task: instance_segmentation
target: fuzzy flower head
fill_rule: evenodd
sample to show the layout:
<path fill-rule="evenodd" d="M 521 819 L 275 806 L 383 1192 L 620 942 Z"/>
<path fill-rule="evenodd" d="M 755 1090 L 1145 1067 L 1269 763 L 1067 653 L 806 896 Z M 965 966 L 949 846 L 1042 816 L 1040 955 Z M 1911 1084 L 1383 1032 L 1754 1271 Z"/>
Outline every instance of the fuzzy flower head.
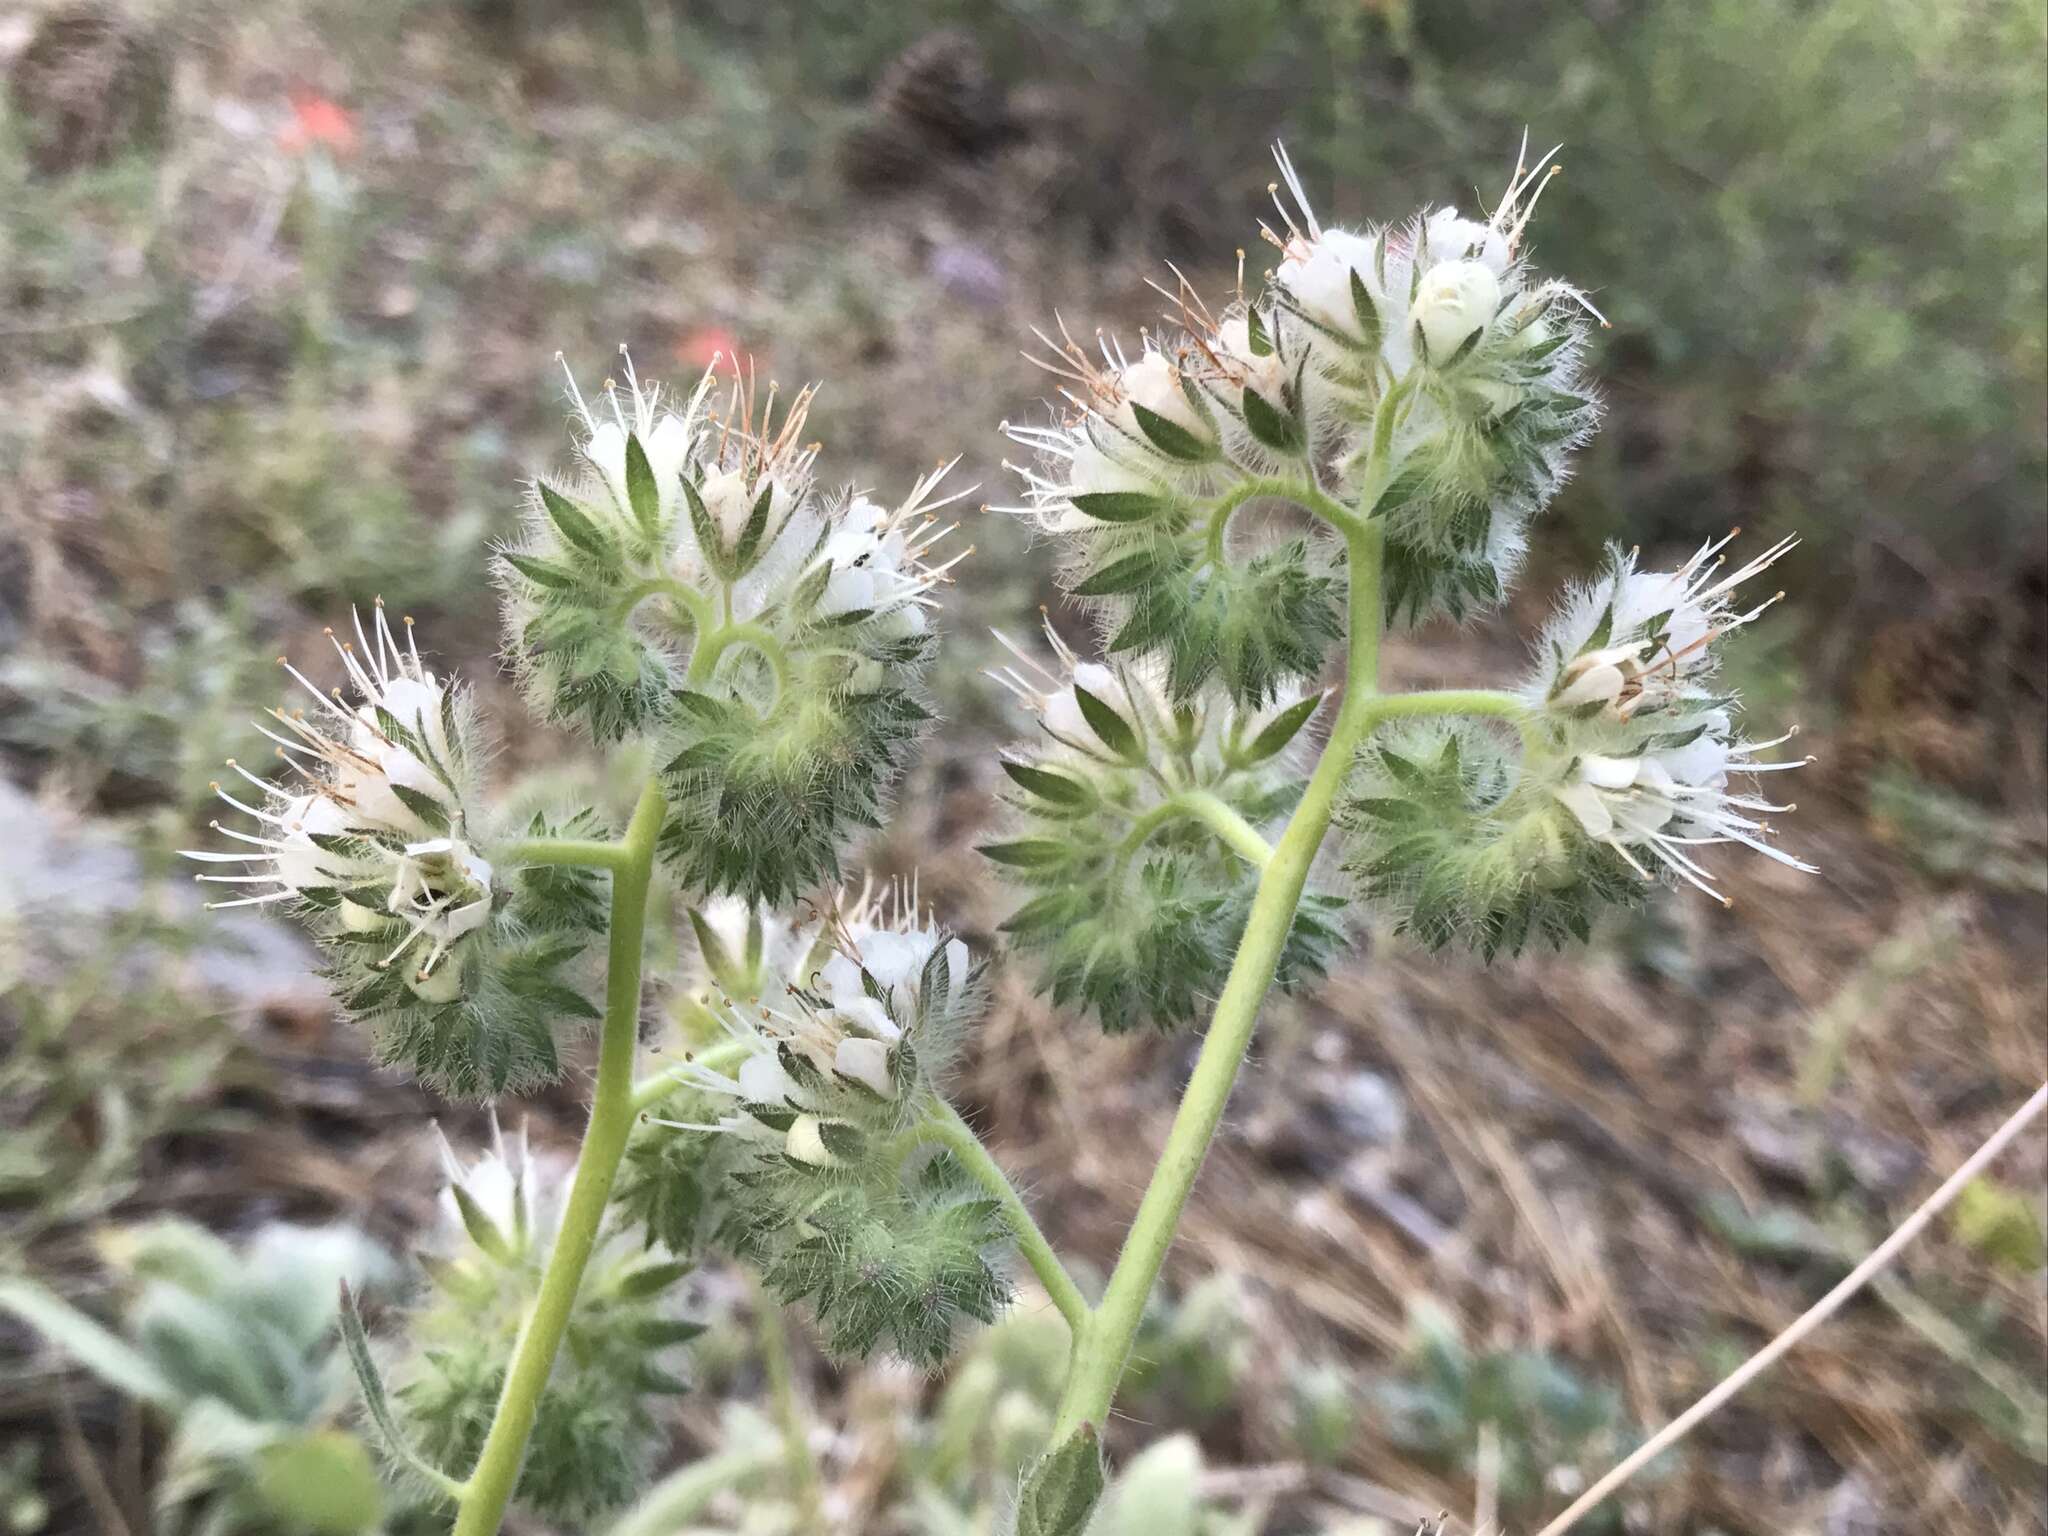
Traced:
<path fill-rule="evenodd" d="M 437 1123 L 434 1128 L 435 1142 L 446 1181 L 439 1200 L 438 1247 L 458 1260 L 472 1251 L 491 1262 L 521 1265 L 547 1252 L 552 1243 L 573 1174 L 573 1167 L 556 1167 L 534 1157 L 524 1123 L 515 1137 L 506 1138 L 494 1110 L 490 1117 L 489 1147 L 469 1163 L 460 1158 Z"/>
<path fill-rule="evenodd" d="M 815 473 L 819 444 L 805 440 L 814 387 L 786 394 L 745 366 L 720 375 L 717 358 L 680 408 L 625 363 L 625 385 L 607 384 L 598 411 L 571 385 L 585 475 L 535 483 L 522 538 L 499 553 L 509 656 L 532 701 L 550 719 L 583 725 L 598 741 L 649 738 L 669 793 L 661 850 L 692 893 L 780 903 L 838 875 L 840 853 L 855 831 L 874 824 L 928 713 L 919 695 L 938 590 L 959 555 L 942 559 L 937 548 L 954 530 L 943 511 L 973 489 L 946 489 L 948 463 L 921 477 L 895 505 L 858 490 L 822 494 Z"/>
<path fill-rule="evenodd" d="M 1284 152 L 1275 149 L 1290 203 L 1274 188 L 1281 228 L 1263 231 L 1282 258 L 1271 275 L 1272 330 L 1306 354 L 1309 373 L 1324 381 L 1318 408 L 1356 424 L 1333 454 L 1347 490 L 1355 490 L 1374 446 L 1390 455 L 1392 478 L 1376 509 L 1386 522 L 1388 592 L 1391 611 L 1418 619 L 1439 610 L 1457 614 L 1498 601 L 1522 560 L 1524 527 L 1564 482 L 1568 453 L 1591 433 L 1598 406 L 1580 376 L 1586 317 L 1600 318 L 1585 295 L 1565 281 L 1537 276 L 1524 258 L 1522 242 L 1544 186 L 1558 172 L 1550 154 L 1530 163 L 1526 140 L 1499 206 L 1483 221 L 1443 207 L 1363 234 L 1323 226 Z"/>
<path fill-rule="evenodd" d="M 1291 743 L 1323 701 L 1316 692 L 1262 710 L 1236 705 L 1215 689 L 1176 701 L 1153 665 L 1113 666 L 1082 660 L 1048 625 L 1046 661 L 998 634 L 1016 661 L 991 673 L 1036 720 L 1046 741 L 1021 745 L 1000 763 L 1012 783 L 1009 836 L 981 850 L 1029 895 L 1005 926 L 1020 949 L 1039 952 L 1054 1001 L 1091 1006 L 1112 1033 L 1145 1023 L 1168 1029 L 1193 1019 L 1220 985 L 1278 826 L 1302 784 Z M 1318 972 L 1335 935 L 1333 900 L 1311 891 L 1300 910 L 1278 969 L 1282 986 L 1299 985 Z"/>
<path fill-rule="evenodd" d="M 1765 818 L 1792 810 L 1754 791 L 1755 776 L 1802 767 L 1804 759 L 1766 760 L 1761 755 L 1790 741 L 1793 731 L 1763 742 L 1745 738 L 1737 728 L 1738 700 L 1714 686 L 1721 640 L 1757 619 L 1784 595 L 1745 605 L 1737 592 L 1794 548 L 1798 541 L 1788 537 L 1729 573 L 1723 552 L 1737 534 L 1731 532 L 1670 572 L 1641 571 L 1634 551 L 1611 550 L 1607 570 L 1592 583 L 1568 594 L 1539 642 L 1540 667 L 1523 691 L 1552 745 L 1551 793 L 1587 839 L 1609 849 L 1644 878 L 1654 866 L 1724 902 L 1697 850 L 1720 843 L 1741 844 L 1794 869 L 1812 868 L 1767 841 L 1774 829 Z"/>
<path fill-rule="evenodd" d="M 787 970 L 762 973 L 762 988 L 752 1000 L 725 999 L 715 1015 L 729 1037 L 746 1047 L 744 1056 L 731 1072 L 689 1063 L 675 1073 L 679 1083 L 733 1108 L 716 1122 L 677 1126 L 682 1129 L 725 1131 L 757 1140 L 775 1138 L 788 1160 L 823 1169 L 860 1159 L 874 1135 L 896 1128 L 904 1116 L 916 1113 L 923 1084 L 951 1058 L 976 980 L 967 946 L 920 916 L 914 888 L 893 887 L 879 899 L 868 890 L 842 903 L 811 929 L 778 947 Z"/>
<path fill-rule="evenodd" d="M 407 619 L 401 643 L 379 603 L 367 629 L 357 615 L 350 640 L 328 633 L 351 687 L 322 692 L 289 661 L 284 667 L 311 697 L 305 706 L 273 710 L 266 726 L 287 777 L 272 782 L 230 762 L 255 795 L 215 792 L 253 821 L 250 829 L 215 826 L 235 847 L 187 853 L 210 868 L 199 879 L 245 891 L 217 906 L 291 905 L 328 955 L 327 977 L 342 1008 L 372 1026 L 380 1056 L 451 1096 L 487 1096 L 548 1081 L 560 1070 L 553 1033 L 564 1021 L 595 1012 L 562 977 L 603 922 L 585 870 L 518 866 L 481 808 L 483 745 L 468 699 L 423 664 Z M 552 829 L 541 816 L 530 833 L 545 837 Z"/>
<path fill-rule="evenodd" d="M 461 699 L 421 663 L 408 618 L 403 643 L 393 634 L 380 600 L 373 609 L 372 637 L 355 614 L 352 641 L 326 631 L 354 690 L 353 702 L 340 687 L 324 694 L 287 660 L 279 661 L 311 697 L 311 706 L 273 710 L 265 731 L 290 776 L 283 784 L 263 780 L 232 760 L 229 766 L 259 792 L 253 804 L 215 785 L 219 797 L 255 820 L 253 832 L 212 825 L 247 851 L 188 851 L 187 858 L 236 869 L 199 875 L 201 881 L 253 889 L 218 906 L 264 905 L 288 901 L 332 911 L 355 934 L 392 939 L 375 964 L 397 969 L 420 998 L 446 1003 L 460 991 L 460 966 L 447 963 L 463 940 L 487 922 L 495 897 L 492 866 L 468 840 L 468 801 L 474 796 L 472 727 Z"/>
<path fill-rule="evenodd" d="M 474 1466 L 498 1401 L 508 1363 L 537 1296 L 574 1177 L 574 1163 L 531 1151 L 524 1130 L 508 1139 L 493 1116 L 486 1150 L 466 1161 L 435 1131 L 447 1181 L 441 1196 L 441 1220 L 422 1255 L 427 1282 L 405 1322 L 409 1353 L 391 1361 L 392 1406 L 413 1445 L 436 1465 Z M 556 1363 L 536 1413 L 517 1488 L 520 1503 L 559 1529 L 588 1530 L 645 1486 L 652 1460 L 665 1443 L 664 1398 L 687 1391 L 681 1347 L 704 1330 L 683 1315 L 687 1266 L 649 1253 L 637 1234 L 609 1219 L 599 1232 L 576 1301 L 575 1341 Z"/>

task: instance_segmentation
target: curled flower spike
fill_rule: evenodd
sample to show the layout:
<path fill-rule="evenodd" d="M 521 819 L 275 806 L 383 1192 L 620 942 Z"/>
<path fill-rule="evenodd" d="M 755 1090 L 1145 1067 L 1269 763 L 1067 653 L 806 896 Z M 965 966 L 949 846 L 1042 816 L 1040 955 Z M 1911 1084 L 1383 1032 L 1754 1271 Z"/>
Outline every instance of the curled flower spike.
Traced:
<path fill-rule="evenodd" d="M 945 1358 L 959 1319 L 988 1319 L 1010 1292 L 988 1255 L 1005 1237 L 997 1208 L 948 1155 L 917 1156 L 918 1132 L 935 1105 L 933 1082 L 978 1003 L 979 979 L 963 941 L 948 936 L 919 911 L 915 887 L 893 886 L 878 899 L 870 889 L 845 899 L 808 927 L 795 965 L 779 974 L 766 970 L 758 999 L 725 999 L 715 1012 L 730 1042 L 718 1066 L 696 1061 L 674 1070 L 670 1113 L 652 1116 L 628 1174 L 626 1199 L 653 1231 L 687 1243 L 708 1224 L 722 1244 L 757 1265 L 770 1289 L 784 1301 L 814 1298 L 826 1344 L 837 1354 L 867 1354 L 885 1340 L 914 1363 L 933 1368 Z M 680 1185 L 702 1193 L 680 1212 L 660 1192 Z"/>
<path fill-rule="evenodd" d="M 944 489 L 951 462 L 935 468 L 893 507 L 858 490 L 823 496 L 814 483 L 818 444 L 804 441 L 814 386 L 786 395 L 748 369 L 706 373 L 681 410 L 668 410 L 659 386 L 639 379 L 627 362 L 625 389 L 609 385 L 610 417 L 591 411 L 572 386 L 588 477 L 536 482 L 523 538 L 500 554 L 508 653 L 532 700 L 551 719 L 583 725 L 600 742 L 642 734 L 654 740 L 669 805 L 660 848 L 696 896 L 732 893 L 757 902 L 786 900 L 837 874 L 841 848 L 856 831 L 874 823 L 927 714 L 919 694 L 936 592 L 956 560 L 936 555 L 953 528 L 941 514 L 973 489 Z"/>
<path fill-rule="evenodd" d="M 313 696 L 311 706 L 272 711 L 268 733 L 289 778 L 265 781 L 238 763 L 228 765 L 257 793 L 252 800 L 215 786 L 222 800 L 253 818 L 254 830 L 218 828 L 237 847 L 186 854 L 210 868 L 199 879 L 249 891 L 216 906 L 293 905 L 330 959 L 327 974 L 341 1006 L 373 1027 L 381 1056 L 451 1094 L 486 1096 L 547 1080 L 559 1070 L 552 1034 L 562 1021 L 594 1012 L 561 974 L 603 922 L 581 871 L 508 865 L 487 818 L 480 819 L 482 745 L 467 697 L 422 662 L 408 618 L 400 641 L 379 602 L 367 629 L 357 614 L 349 641 L 328 633 L 352 688 L 322 693 L 300 669 L 285 661 L 287 672 Z"/>
<path fill-rule="evenodd" d="M 353 643 L 328 634 L 358 696 L 350 706 L 339 689 L 325 695 L 283 657 L 280 664 L 312 695 L 316 711 L 273 709 L 271 719 L 282 731 L 261 727 L 305 793 L 260 779 L 232 760 L 228 765 L 258 790 L 266 804 L 252 805 L 215 786 L 220 798 L 258 821 L 257 833 L 219 828 L 248 852 L 186 851 L 197 862 L 242 865 L 236 874 L 201 874 L 200 881 L 263 888 L 217 906 L 259 905 L 291 900 L 332 908 L 353 931 L 367 935 L 401 929 L 378 967 L 403 965 L 408 984 L 430 1001 L 450 1001 L 460 986 L 454 972 L 437 972 L 461 940 L 486 922 L 493 904 L 493 868 L 465 839 L 470 750 L 462 738 L 467 724 L 454 696 L 419 659 L 408 618 L 404 645 L 393 635 L 380 599 L 373 611 L 373 642 L 355 614 Z"/>
<path fill-rule="evenodd" d="M 1192 1020 L 1221 980 L 1270 851 L 1267 840 L 1301 788 L 1290 744 L 1322 701 L 1315 691 L 1263 711 L 1235 705 L 1214 690 L 1176 701 L 1151 666 L 1111 666 L 1081 660 L 1047 624 L 1048 663 L 998 633 L 1017 661 L 990 673 L 1036 717 L 1052 745 L 1037 750 L 1021 745 L 1001 765 L 1012 782 L 1008 836 L 981 851 L 1032 894 L 1004 926 L 1018 946 L 1042 960 L 1042 986 L 1059 1002 L 1090 1006 L 1112 1033 L 1147 1023 L 1167 1029 Z M 1279 964 L 1280 985 L 1295 987 L 1318 975 L 1336 938 L 1336 899 L 1311 891 L 1301 906 Z"/>

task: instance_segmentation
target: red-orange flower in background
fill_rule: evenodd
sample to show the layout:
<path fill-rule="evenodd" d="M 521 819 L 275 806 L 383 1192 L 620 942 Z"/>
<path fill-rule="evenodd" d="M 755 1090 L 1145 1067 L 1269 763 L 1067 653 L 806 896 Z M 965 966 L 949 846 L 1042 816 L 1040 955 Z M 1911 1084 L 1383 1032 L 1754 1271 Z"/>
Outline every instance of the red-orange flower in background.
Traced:
<path fill-rule="evenodd" d="M 300 155 L 317 146 L 339 156 L 349 155 L 356 148 L 357 132 L 353 116 L 345 107 L 309 88 L 295 87 L 290 93 L 292 117 L 278 132 L 278 144 L 287 154 Z"/>

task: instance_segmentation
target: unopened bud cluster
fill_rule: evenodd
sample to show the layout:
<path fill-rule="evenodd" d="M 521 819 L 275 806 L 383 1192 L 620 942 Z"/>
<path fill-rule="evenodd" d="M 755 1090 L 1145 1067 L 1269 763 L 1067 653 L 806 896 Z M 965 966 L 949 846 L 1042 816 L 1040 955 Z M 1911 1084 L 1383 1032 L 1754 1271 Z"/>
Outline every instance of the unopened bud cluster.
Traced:
<path fill-rule="evenodd" d="M 1019 948 L 1038 955 L 1046 988 L 1057 1003 L 1090 1009 L 1110 1033 L 1147 1025 L 1168 1029 L 1195 1021 L 1222 984 L 1261 874 L 1264 833 L 1277 833 L 1304 784 L 1291 743 L 1323 700 L 1316 692 L 1263 709 L 1234 705 L 1214 689 L 1177 701 L 1152 662 L 1118 667 L 1080 660 L 1047 624 L 1048 661 L 1010 644 L 1018 663 L 994 674 L 1036 718 L 1045 741 L 1002 760 L 1010 785 L 1011 836 L 983 849 L 1029 897 L 1004 926 Z M 1311 891 L 1304 899 L 1279 965 L 1278 983 L 1288 989 L 1315 979 L 1337 941 L 1336 897 Z"/>
<path fill-rule="evenodd" d="M 421 1258 L 429 1283 L 406 1319 L 407 1354 L 394 1367 L 396 1407 L 413 1444 L 434 1464 L 457 1467 L 473 1465 L 500 1398 L 506 1369 L 553 1246 L 574 1169 L 531 1153 L 524 1132 L 508 1141 L 494 1122 L 492 1147 L 466 1165 L 443 1140 L 440 1144 L 447 1177 L 439 1225 Z M 577 1528 L 635 1493 L 667 1439 L 660 1400 L 688 1390 L 677 1371 L 681 1348 L 704 1328 L 683 1315 L 681 1286 L 688 1266 L 649 1254 L 624 1223 L 609 1221 L 577 1294 L 577 1347 L 563 1353 L 539 1407 L 517 1491 L 522 1503 L 547 1518 Z"/>

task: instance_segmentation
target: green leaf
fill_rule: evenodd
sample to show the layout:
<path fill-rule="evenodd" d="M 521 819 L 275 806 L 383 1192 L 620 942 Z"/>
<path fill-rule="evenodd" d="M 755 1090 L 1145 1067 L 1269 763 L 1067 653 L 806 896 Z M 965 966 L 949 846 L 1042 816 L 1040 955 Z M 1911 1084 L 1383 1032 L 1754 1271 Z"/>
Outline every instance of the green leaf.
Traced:
<path fill-rule="evenodd" d="M 1011 842 L 982 845 L 977 850 L 994 862 L 1021 869 L 1046 869 L 1062 866 L 1072 858 L 1072 851 L 1067 844 L 1052 839 L 1026 839 Z"/>
<path fill-rule="evenodd" d="M 658 1295 L 689 1274 L 693 1266 L 679 1262 L 666 1262 L 645 1266 L 628 1274 L 618 1283 L 616 1293 L 620 1300 L 640 1300 Z"/>
<path fill-rule="evenodd" d="M 610 542 L 594 522 L 573 502 L 543 482 L 536 482 L 541 501 L 549 518 L 568 544 L 600 560 L 608 560 L 613 553 Z"/>
<path fill-rule="evenodd" d="M 1159 555 L 1152 550 L 1142 550 L 1116 560 L 1088 574 L 1071 589 L 1074 596 L 1089 597 L 1114 595 L 1146 584 L 1158 573 L 1161 563 Z"/>
<path fill-rule="evenodd" d="M 658 536 L 660 529 L 659 487 L 644 447 L 636 435 L 629 435 L 626 444 L 625 467 L 628 496 L 633 515 L 650 539 Z"/>
<path fill-rule="evenodd" d="M 95 1375 L 124 1394 L 168 1412 L 175 1412 L 182 1401 L 176 1387 L 147 1356 L 37 1283 L 19 1279 L 0 1279 L 0 1311 L 10 1313 Z"/>
<path fill-rule="evenodd" d="M 1135 762 L 1142 758 L 1142 749 L 1134 729 L 1114 708 L 1076 683 L 1072 690 L 1083 717 L 1096 735 L 1113 754 Z"/>
<path fill-rule="evenodd" d="M 1146 520 L 1170 508 L 1173 502 L 1167 497 L 1141 492 L 1110 492 L 1082 493 L 1071 497 L 1073 505 L 1088 516 L 1107 523 L 1132 523 Z"/>
<path fill-rule="evenodd" d="M 1065 774 L 1003 758 L 1001 765 L 1006 774 L 1023 789 L 1055 804 L 1076 807 L 1093 803 L 1094 792 L 1084 783 Z"/>
<path fill-rule="evenodd" d="M 1254 357 L 1264 357 L 1272 355 L 1274 348 L 1262 317 L 1256 310 L 1248 310 L 1246 316 L 1248 347 Z"/>
<path fill-rule="evenodd" d="M 1359 272 L 1354 268 L 1349 273 L 1351 298 L 1365 349 L 1376 353 L 1381 348 L 1382 324 L 1377 306 Z M 1375 254 L 1383 259 L 1385 240 L 1378 241 L 1379 251 Z"/>
<path fill-rule="evenodd" d="M 686 475 L 681 482 L 692 527 L 698 546 L 712 566 L 722 576 L 730 577 L 730 564 L 717 529 L 697 488 Z"/>
<path fill-rule="evenodd" d="M 516 1260 L 508 1238 L 462 1183 L 450 1183 L 449 1190 L 457 1206 L 462 1221 L 470 1237 L 483 1252 L 498 1263 L 510 1265 Z"/>
<path fill-rule="evenodd" d="M 538 585 L 556 590 L 573 590 L 577 584 L 573 574 L 551 563 L 529 556 L 507 551 L 502 557 L 520 574 Z"/>
<path fill-rule="evenodd" d="M 747 568 L 764 535 L 773 500 L 774 481 L 764 475 L 760 493 L 750 511 L 749 518 L 740 535 L 734 557 L 736 566 L 742 570 Z"/>
<path fill-rule="evenodd" d="M 1204 463 L 1217 456 L 1217 446 L 1133 400 L 1131 407 L 1140 429 L 1153 446 L 1166 457 L 1185 463 Z"/>
<path fill-rule="evenodd" d="M 1304 440 L 1299 423 L 1291 415 L 1281 411 L 1247 386 L 1242 392 L 1243 413 L 1248 429 L 1259 442 L 1279 453 L 1292 454 L 1299 452 Z"/>
<path fill-rule="evenodd" d="M 635 1341 L 647 1349 L 657 1350 L 689 1343 L 704 1333 L 708 1327 L 706 1323 L 660 1318 L 649 1318 L 633 1324 L 632 1333 Z"/>
<path fill-rule="evenodd" d="M 1018 1496 L 1016 1536 L 1082 1536 L 1104 1491 L 1106 1470 L 1095 1426 L 1084 1423 L 1070 1438 L 1040 1458 L 1026 1474 Z"/>
<path fill-rule="evenodd" d="M 275 1443 L 259 1451 L 256 1461 L 256 1487 L 259 1498 L 289 1530 L 324 1536 L 350 1536 L 379 1527 L 384 1515 L 384 1487 L 367 1450 L 358 1438 L 341 1430 L 314 1430 Z"/>
<path fill-rule="evenodd" d="M 1239 758 L 1241 765 L 1249 766 L 1267 760 L 1282 751 L 1317 710 L 1323 701 L 1322 694 L 1312 694 L 1290 706 L 1265 725 Z"/>
<path fill-rule="evenodd" d="M 450 824 L 448 812 L 439 799 L 425 792 L 394 782 L 389 785 L 394 795 L 434 832 L 446 832 Z"/>
<path fill-rule="evenodd" d="M 344 1280 L 340 1288 L 340 1325 L 344 1348 L 363 1396 L 364 1406 L 390 1454 L 434 1486 L 446 1498 L 460 1498 L 460 1488 L 456 1481 L 430 1464 L 414 1450 L 395 1419 L 385 1388 L 371 1353 L 368 1338 L 352 1288 Z"/>

